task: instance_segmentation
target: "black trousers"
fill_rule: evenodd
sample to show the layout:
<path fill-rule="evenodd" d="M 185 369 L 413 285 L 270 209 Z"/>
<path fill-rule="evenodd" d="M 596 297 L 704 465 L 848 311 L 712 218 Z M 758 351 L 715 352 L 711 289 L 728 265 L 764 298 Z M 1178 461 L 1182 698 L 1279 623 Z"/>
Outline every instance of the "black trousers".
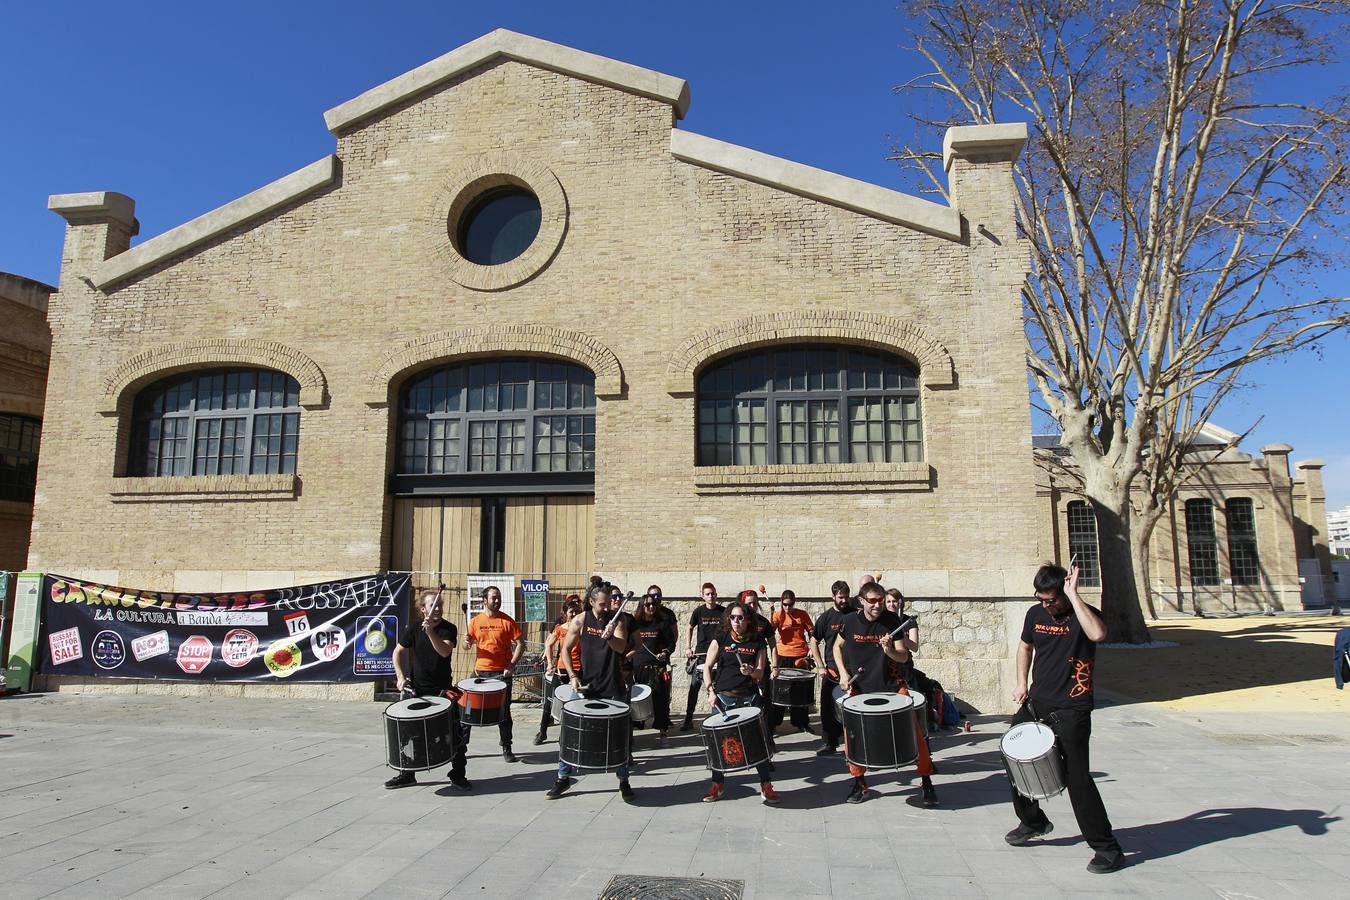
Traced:
<path fill-rule="evenodd" d="M 843 739 L 843 728 L 838 718 L 833 696 L 833 692 L 838 686 L 837 680 L 831 678 L 828 669 L 820 678 L 820 690 L 819 701 L 822 735 L 825 744 L 830 747 L 837 747 Z"/>
<path fill-rule="evenodd" d="M 552 701 L 555 688 L 561 684 L 566 677 L 564 669 L 559 671 L 552 675 L 545 674 L 542 679 L 544 690 L 541 718 L 539 729 L 539 734 L 544 735 L 548 727 L 554 723 L 552 715 Z"/>
<path fill-rule="evenodd" d="M 655 711 L 651 727 L 661 732 L 666 732 L 671 726 L 670 714 L 671 700 L 671 686 L 665 665 L 653 665 L 634 669 L 634 678 L 636 683 L 648 685 L 651 689 Z"/>
<path fill-rule="evenodd" d="M 774 705 L 772 701 L 772 693 L 771 680 L 765 679 L 765 685 L 768 690 L 767 722 L 771 732 L 783 722 L 785 707 Z M 786 708 L 790 711 L 790 723 L 799 728 L 809 727 L 810 711 L 808 706 L 795 706 Z M 795 669 L 798 660 L 805 657 L 794 657 L 779 655 L 778 660 L 779 670 Z"/>
<path fill-rule="evenodd" d="M 1025 703 L 1011 720 L 1010 726 L 1039 719 L 1056 734 L 1056 746 L 1063 761 L 1067 791 L 1081 833 L 1086 841 L 1094 850 L 1120 852 L 1120 847 L 1114 836 L 1102 799 L 1090 773 L 1089 746 L 1091 732 L 1091 710 L 1052 707 L 1037 703 L 1035 716 Z M 1013 804 L 1020 822 L 1030 827 L 1042 828 L 1048 820 L 1037 801 L 1024 797 L 1012 788 Z"/>
<path fill-rule="evenodd" d="M 703 691 L 703 667 L 699 664 L 690 677 L 687 695 L 687 700 L 685 717 L 686 721 L 691 721 Z"/>
<path fill-rule="evenodd" d="M 498 725 L 499 730 L 500 744 L 504 749 L 512 746 L 512 738 L 513 724 L 511 714 L 511 704 L 513 688 L 512 678 L 508 676 L 504 677 L 500 671 L 475 670 L 475 676 L 500 678 L 507 683 L 507 692 L 504 705 L 502 721 Z M 464 742 L 466 748 L 468 743 L 467 735 Z"/>

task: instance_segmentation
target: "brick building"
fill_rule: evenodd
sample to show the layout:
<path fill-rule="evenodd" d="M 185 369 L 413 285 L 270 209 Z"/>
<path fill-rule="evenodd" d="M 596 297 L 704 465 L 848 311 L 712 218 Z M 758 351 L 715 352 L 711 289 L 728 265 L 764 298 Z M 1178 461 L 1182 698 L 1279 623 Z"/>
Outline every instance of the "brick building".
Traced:
<path fill-rule="evenodd" d="M 28 555 L 38 457 L 51 339 L 46 317 L 49 297 L 55 289 L 45 284 L 19 276 L 0 272 L 0 316 L 5 323 L 5 332 L 0 337 L 0 570 L 17 571 L 22 569 Z"/>
<path fill-rule="evenodd" d="M 631 588 L 659 582 L 670 597 L 692 598 L 706 579 L 730 593 L 750 585 L 824 599 L 831 580 L 879 572 L 925 612 L 925 668 L 981 709 L 1002 708 L 1011 692 L 1010 637 L 1040 554 L 1019 299 L 1027 257 L 1014 229 L 1011 166 L 1026 137 L 1022 125 L 951 128 L 943 148 L 952 205 L 911 197 L 680 129 L 690 94 L 683 80 L 517 34 L 497 30 L 325 113 L 337 152 L 134 248 L 134 201 L 115 192 L 53 195 L 49 207 L 68 220 L 59 291 L 51 300 L 53 363 L 31 568 L 146 589 L 208 591 L 301 583 L 384 568 L 419 571 L 422 584 L 483 570 L 546 577 L 565 590 L 596 570 Z"/>

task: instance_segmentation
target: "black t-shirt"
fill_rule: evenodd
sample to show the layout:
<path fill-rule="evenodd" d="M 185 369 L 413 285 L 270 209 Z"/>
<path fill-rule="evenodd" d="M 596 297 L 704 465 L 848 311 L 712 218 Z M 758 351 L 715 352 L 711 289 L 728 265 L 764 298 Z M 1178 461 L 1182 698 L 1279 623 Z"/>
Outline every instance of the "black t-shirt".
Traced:
<path fill-rule="evenodd" d="M 774 649 L 776 645 L 776 641 L 772 644 L 769 643 L 769 639 L 773 634 L 773 627 L 771 621 L 757 611 L 752 611 L 752 616 L 759 636 L 765 639 L 767 649 Z"/>
<path fill-rule="evenodd" d="M 602 619 L 595 616 L 591 610 L 587 610 L 584 615 L 580 638 L 582 661 L 582 671 L 587 674 L 587 697 L 619 700 L 627 702 L 629 698 L 623 682 L 622 669 L 623 655 L 614 651 L 603 637 L 603 632 L 613 616 Z M 630 614 L 622 614 L 631 643 L 634 623 Z"/>
<path fill-rule="evenodd" d="M 715 666 L 714 689 L 720 693 L 731 693 L 744 694 L 753 693 L 758 687 L 752 678 L 741 673 L 739 668 L 742 663 L 753 666 L 760 651 L 766 648 L 766 640 L 760 635 L 754 635 L 741 642 L 734 642 L 727 638 L 719 638 L 719 652 Z"/>
<path fill-rule="evenodd" d="M 411 682 L 415 692 L 422 695 L 442 693 L 452 685 L 451 656 L 443 657 L 437 652 L 420 623 L 408 626 L 398 643 L 411 651 L 412 661 Z M 443 620 L 435 628 L 436 635 L 455 647 L 457 640 L 457 628 L 452 624 Z"/>
<path fill-rule="evenodd" d="M 834 640 L 842 626 L 845 618 L 850 615 L 850 611 L 840 611 L 833 606 L 823 612 L 815 619 L 813 629 L 813 637 L 822 645 L 824 661 L 827 667 L 834 667 Z"/>
<path fill-rule="evenodd" d="M 715 604 L 710 610 L 705 604 L 701 604 L 693 610 L 688 624 L 691 630 L 696 636 L 695 650 L 696 654 L 705 654 L 721 623 L 725 610 L 720 604 Z"/>
<path fill-rule="evenodd" d="M 645 623 L 634 618 L 631 625 L 635 633 L 637 653 L 633 660 L 634 669 L 641 669 L 666 665 L 657 659 L 656 655 L 662 652 L 670 653 L 675 648 L 677 637 L 677 627 L 674 614 L 665 608 L 651 621 Z"/>
<path fill-rule="evenodd" d="M 1028 609 L 1020 639 L 1034 648 L 1030 697 L 1033 702 L 1039 701 L 1049 706 L 1088 709 L 1094 708 L 1093 687 L 1093 671 L 1095 663 L 1096 644 L 1085 635 L 1075 613 L 1071 609 L 1064 617 L 1056 619 L 1039 603 Z"/>
<path fill-rule="evenodd" d="M 887 640 L 887 635 L 901 624 L 900 616 L 883 609 L 875 622 L 869 622 L 860 610 L 845 615 L 839 634 L 844 640 L 842 665 L 859 693 L 894 691 L 898 685 L 891 661 L 882 648 L 882 641 Z"/>

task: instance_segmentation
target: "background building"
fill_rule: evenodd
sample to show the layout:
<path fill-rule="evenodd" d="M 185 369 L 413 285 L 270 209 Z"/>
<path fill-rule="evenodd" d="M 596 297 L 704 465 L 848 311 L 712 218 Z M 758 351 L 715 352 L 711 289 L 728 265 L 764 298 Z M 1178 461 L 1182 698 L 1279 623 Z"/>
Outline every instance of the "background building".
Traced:
<path fill-rule="evenodd" d="M 1344 557 L 1350 557 L 1350 505 L 1338 510 L 1327 512 L 1328 539 L 1328 547 L 1330 553 Z"/>
<path fill-rule="evenodd" d="M 4 333 L 0 335 L 0 570 L 15 571 L 23 568 L 28 552 L 40 438 L 51 341 L 47 320 L 48 297 L 55 289 L 45 284 L 15 275 L 0 272 L 0 314 L 5 324 Z"/>

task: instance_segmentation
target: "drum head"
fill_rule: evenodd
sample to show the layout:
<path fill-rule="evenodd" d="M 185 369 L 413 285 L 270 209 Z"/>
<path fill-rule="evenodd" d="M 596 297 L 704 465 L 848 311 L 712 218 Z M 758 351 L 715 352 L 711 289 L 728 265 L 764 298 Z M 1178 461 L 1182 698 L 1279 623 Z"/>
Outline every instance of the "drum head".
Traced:
<path fill-rule="evenodd" d="M 494 678 L 486 678 L 475 677 L 461 680 L 456 686 L 462 691 L 473 693 L 483 693 L 487 694 L 501 692 L 507 690 L 507 685 L 505 681 Z"/>
<path fill-rule="evenodd" d="M 814 673 L 805 670 L 793 668 L 781 670 L 778 676 L 779 679 L 788 680 L 809 680 L 815 678 Z"/>
<path fill-rule="evenodd" d="M 579 699 L 582 696 L 568 685 L 561 685 L 554 689 L 554 696 L 560 703 L 565 704 L 573 700 Z"/>
<path fill-rule="evenodd" d="M 1001 739 L 1000 746 L 1002 753 L 1010 759 L 1022 761 L 1032 761 L 1044 756 L 1055 744 L 1054 732 L 1048 726 L 1035 722 L 1025 722 L 1010 728 Z"/>
<path fill-rule="evenodd" d="M 390 705 L 385 709 L 384 714 L 387 718 L 414 720 L 427 718 L 446 711 L 452 707 L 451 701 L 443 697 L 435 696 L 409 698 Z"/>
<path fill-rule="evenodd" d="M 634 684 L 631 690 L 630 697 L 631 703 L 637 703 L 642 701 L 651 696 L 652 690 L 650 686 L 645 684 Z"/>
<path fill-rule="evenodd" d="M 913 704 L 912 699 L 906 695 L 878 692 L 851 696 L 843 701 L 843 710 L 865 714 L 878 713 L 890 714 L 907 708 Z"/>
<path fill-rule="evenodd" d="M 710 716 L 704 720 L 703 727 L 710 728 L 718 728 L 726 725 L 737 724 L 756 719 L 761 715 L 761 711 L 756 707 L 746 706 L 736 708 L 727 712 Z"/>
<path fill-rule="evenodd" d="M 585 699 L 575 699 L 564 704 L 563 709 L 565 713 L 587 718 L 604 718 L 616 716 L 629 716 L 630 712 L 628 705 L 617 701 L 597 699 L 593 700 Z"/>

